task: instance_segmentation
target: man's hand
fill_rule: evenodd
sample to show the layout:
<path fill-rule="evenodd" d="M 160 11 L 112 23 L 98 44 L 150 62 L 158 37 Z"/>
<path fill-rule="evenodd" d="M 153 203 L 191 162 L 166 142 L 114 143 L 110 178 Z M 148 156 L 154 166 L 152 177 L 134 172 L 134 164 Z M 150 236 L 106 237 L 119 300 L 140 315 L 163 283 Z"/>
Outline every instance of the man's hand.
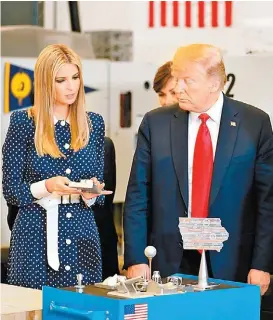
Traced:
<path fill-rule="evenodd" d="M 127 278 L 133 278 L 141 276 L 143 276 L 145 280 L 146 279 L 150 280 L 150 270 L 148 265 L 146 264 L 137 264 L 139 265 L 135 265 L 128 267 L 127 276 Z"/>
<path fill-rule="evenodd" d="M 251 284 L 255 285 L 259 285 L 261 290 L 261 295 L 264 295 L 268 289 L 270 284 L 270 274 L 267 272 L 262 271 L 260 270 L 252 269 L 249 271 L 248 278 L 248 283 Z"/>

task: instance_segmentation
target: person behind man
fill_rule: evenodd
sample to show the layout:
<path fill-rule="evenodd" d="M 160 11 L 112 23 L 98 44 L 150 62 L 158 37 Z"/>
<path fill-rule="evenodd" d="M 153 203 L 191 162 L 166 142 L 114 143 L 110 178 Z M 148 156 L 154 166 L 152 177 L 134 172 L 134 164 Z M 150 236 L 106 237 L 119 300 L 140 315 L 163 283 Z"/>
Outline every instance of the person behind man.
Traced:
<path fill-rule="evenodd" d="M 168 61 L 159 68 L 156 73 L 153 82 L 153 88 L 156 93 L 157 93 L 159 102 L 161 106 L 166 106 L 171 105 L 177 102 L 176 94 L 175 90 L 176 84 L 175 80 L 171 73 L 172 62 Z"/>
<path fill-rule="evenodd" d="M 149 272 L 144 250 L 147 245 L 156 246 L 157 254 L 153 261 L 153 270 L 159 270 L 164 277 L 178 272 L 197 273 L 200 261 L 197 251 L 184 252 L 181 236 L 178 229 L 179 217 L 219 217 L 229 233 L 229 237 L 220 253 L 209 251 L 212 277 L 252 283 L 261 286 L 261 294 L 266 293 L 270 280 L 270 272 L 273 268 L 273 139 L 269 116 L 264 112 L 250 105 L 226 97 L 222 92 L 226 79 L 225 68 L 220 50 L 210 45 L 202 44 L 194 44 L 178 49 L 173 60 L 172 74 L 176 79 L 179 105 L 153 110 L 146 114 L 139 128 L 138 139 L 127 190 L 124 213 L 125 261 L 124 267 L 128 269 L 128 277 L 134 277 Z"/>
<path fill-rule="evenodd" d="M 117 233 L 115 228 L 114 219 L 114 212 L 113 201 L 115 193 L 116 187 L 116 164 L 115 149 L 113 141 L 109 137 L 105 137 L 104 142 L 104 177 L 105 189 L 113 191 L 113 194 L 107 196 L 103 206 L 97 205 L 93 207 L 95 219 L 98 229 L 100 238 L 102 255 L 102 278 L 103 280 L 110 276 L 112 276 L 115 274 L 119 274 L 118 255 L 117 245 L 118 241 Z"/>

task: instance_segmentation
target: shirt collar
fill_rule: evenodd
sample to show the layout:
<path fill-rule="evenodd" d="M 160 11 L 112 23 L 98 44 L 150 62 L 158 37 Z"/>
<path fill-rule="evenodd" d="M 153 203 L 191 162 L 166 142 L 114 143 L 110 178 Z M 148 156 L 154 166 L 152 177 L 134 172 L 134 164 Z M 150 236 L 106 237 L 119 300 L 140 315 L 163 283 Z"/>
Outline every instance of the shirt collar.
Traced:
<path fill-rule="evenodd" d="M 223 93 L 221 92 L 217 100 L 213 106 L 206 112 L 205 113 L 209 115 L 211 119 L 219 125 L 220 125 L 222 111 L 224 100 Z M 196 121 L 201 113 L 191 112 L 190 111 L 190 116 L 191 120 Z"/>
<path fill-rule="evenodd" d="M 64 121 L 68 123 L 70 126 L 70 115 L 68 116 L 66 120 L 59 120 L 54 116 L 56 115 L 53 116 L 54 124 L 55 126 L 57 122 L 60 121 Z"/>

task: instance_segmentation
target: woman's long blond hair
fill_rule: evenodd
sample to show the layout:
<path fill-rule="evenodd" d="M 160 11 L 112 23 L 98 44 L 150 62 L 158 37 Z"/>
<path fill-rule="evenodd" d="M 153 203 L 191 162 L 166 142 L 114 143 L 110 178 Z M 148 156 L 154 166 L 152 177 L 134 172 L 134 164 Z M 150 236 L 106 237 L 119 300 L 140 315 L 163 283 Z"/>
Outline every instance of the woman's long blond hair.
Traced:
<path fill-rule="evenodd" d="M 36 63 L 34 71 L 34 106 L 29 109 L 29 116 L 34 117 L 35 127 L 35 145 L 37 152 L 40 156 L 49 155 L 54 158 L 65 157 L 56 145 L 55 135 L 53 111 L 55 92 L 55 82 L 56 74 L 65 63 L 73 64 L 77 66 L 79 73 L 80 85 L 77 97 L 74 103 L 70 105 L 70 114 L 71 142 L 71 147 L 75 152 L 86 146 L 89 140 L 89 136 L 91 127 L 91 123 L 88 119 L 85 107 L 85 98 L 81 62 L 79 56 L 71 49 L 64 45 L 54 44 L 46 47 L 40 54 Z"/>

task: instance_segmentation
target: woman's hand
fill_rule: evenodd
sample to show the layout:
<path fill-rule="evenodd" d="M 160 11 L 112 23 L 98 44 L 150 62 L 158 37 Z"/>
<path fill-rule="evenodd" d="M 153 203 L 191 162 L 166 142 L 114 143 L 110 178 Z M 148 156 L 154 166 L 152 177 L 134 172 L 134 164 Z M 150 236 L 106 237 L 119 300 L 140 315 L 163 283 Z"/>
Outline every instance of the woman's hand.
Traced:
<path fill-rule="evenodd" d="M 108 195 L 114 193 L 111 191 L 104 190 L 103 189 L 105 185 L 104 183 L 100 183 L 97 179 L 97 178 L 94 177 L 90 179 L 93 180 L 94 185 L 96 185 L 98 189 L 103 190 L 101 193 L 97 194 L 86 192 L 81 192 L 82 197 L 86 199 L 87 200 L 89 200 L 98 196 L 103 195 Z"/>
<path fill-rule="evenodd" d="M 72 188 L 68 187 L 70 181 L 67 177 L 57 176 L 55 177 L 53 177 L 46 180 L 45 185 L 46 187 L 48 192 L 60 195 L 80 194 L 81 194 L 81 191 L 74 188 Z"/>

